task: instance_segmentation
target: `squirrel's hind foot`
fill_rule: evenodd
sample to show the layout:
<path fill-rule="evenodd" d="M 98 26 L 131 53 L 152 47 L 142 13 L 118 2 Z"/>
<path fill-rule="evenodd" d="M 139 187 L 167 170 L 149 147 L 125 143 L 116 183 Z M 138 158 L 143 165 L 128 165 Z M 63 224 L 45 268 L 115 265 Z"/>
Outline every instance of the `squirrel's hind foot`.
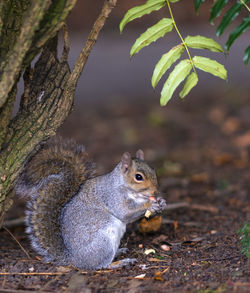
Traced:
<path fill-rule="evenodd" d="M 131 258 L 127 258 L 117 261 L 111 263 L 108 267 L 110 269 L 115 269 L 124 267 L 128 266 L 133 265 L 137 262 L 137 259 L 133 258 L 129 259 Z"/>
<path fill-rule="evenodd" d="M 118 257 L 124 254 L 128 253 L 128 248 L 122 247 L 124 248 L 118 248 L 117 252 L 116 253 L 115 257 Z"/>

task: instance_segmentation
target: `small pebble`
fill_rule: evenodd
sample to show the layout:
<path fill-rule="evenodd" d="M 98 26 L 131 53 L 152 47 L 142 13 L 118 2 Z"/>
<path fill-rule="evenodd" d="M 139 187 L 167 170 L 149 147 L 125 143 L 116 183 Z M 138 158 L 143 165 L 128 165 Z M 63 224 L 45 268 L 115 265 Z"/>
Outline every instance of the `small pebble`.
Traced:
<path fill-rule="evenodd" d="M 171 247 L 165 244 L 163 244 L 162 246 L 161 244 L 161 249 L 165 251 L 170 251 L 171 248 L 169 248 Z"/>

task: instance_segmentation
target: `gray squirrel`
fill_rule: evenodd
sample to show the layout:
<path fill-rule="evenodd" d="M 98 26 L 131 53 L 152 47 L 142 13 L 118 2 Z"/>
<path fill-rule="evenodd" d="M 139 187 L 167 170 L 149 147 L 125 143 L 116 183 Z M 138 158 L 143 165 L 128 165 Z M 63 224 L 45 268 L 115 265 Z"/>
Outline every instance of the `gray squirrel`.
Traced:
<path fill-rule="evenodd" d="M 16 194 L 28 197 L 26 216 L 26 231 L 29 235 L 32 246 L 36 252 L 42 256 L 44 262 L 53 262 L 58 265 L 72 265 L 78 268 L 95 270 L 109 267 L 115 257 L 119 252 L 120 241 L 126 231 L 126 225 L 144 216 L 145 212 L 149 210 L 152 214 L 161 212 L 166 206 L 165 200 L 158 196 L 158 185 L 155 171 L 144 161 L 144 155 L 142 150 L 138 150 L 133 160 L 128 152 L 123 154 L 119 163 L 110 173 L 95 177 L 95 169 L 86 152 L 84 147 L 71 140 L 54 139 L 43 147 L 29 162 L 16 185 Z M 120 261 L 123 266 L 135 259 L 125 259 Z"/>

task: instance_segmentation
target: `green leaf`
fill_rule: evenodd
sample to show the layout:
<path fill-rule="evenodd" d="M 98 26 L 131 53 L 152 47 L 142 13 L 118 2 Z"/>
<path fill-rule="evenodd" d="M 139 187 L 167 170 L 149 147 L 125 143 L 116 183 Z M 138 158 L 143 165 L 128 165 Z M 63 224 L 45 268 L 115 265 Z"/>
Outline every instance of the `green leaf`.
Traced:
<path fill-rule="evenodd" d="M 250 57 L 250 46 L 248 46 L 245 51 L 244 54 L 243 60 L 245 65 L 249 65 L 248 64 Z"/>
<path fill-rule="evenodd" d="M 166 1 L 164 0 L 148 0 L 145 4 L 138 6 L 134 7 L 127 11 L 127 12 L 123 18 L 120 23 L 120 32 L 122 32 L 126 24 L 137 18 L 139 18 L 147 14 L 149 14 L 153 11 L 157 11 L 158 10 L 166 5 Z"/>
<path fill-rule="evenodd" d="M 213 40 L 213 39 L 198 35 L 196 36 L 187 36 L 184 41 L 185 41 L 186 45 L 191 48 L 202 49 L 207 49 L 214 52 L 224 52 L 224 51 L 220 44 Z"/>
<path fill-rule="evenodd" d="M 194 66 L 197 68 L 204 71 L 212 74 L 221 78 L 225 80 L 227 79 L 227 72 L 223 65 L 214 60 L 212 60 L 208 58 L 200 56 L 196 56 L 193 58 Z"/>
<path fill-rule="evenodd" d="M 222 10 L 225 6 L 227 4 L 228 0 L 216 0 L 214 3 L 214 4 L 211 9 L 210 14 L 210 22 L 213 23 L 213 20 L 220 15 L 220 14 Z"/>
<path fill-rule="evenodd" d="M 181 92 L 180 93 L 180 98 L 182 98 L 183 99 L 191 90 L 198 82 L 198 77 L 196 73 L 194 72 L 192 72 L 187 78 L 183 88 Z"/>
<path fill-rule="evenodd" d="M 241 3 L 237 3 L 231 7 L 225 14 L 222 20 L 216 30 L 217 37 L 218 36 L 220 36 L 231 22 L 237 17 L 242 7 L 242 5 Z"/>
<path fill-rule="evenodd" d="M 130 58 L 140 51 L 143 47 L 147 46 L 161 37 L 162 37 L 167 33 L 171 31 L 173 27 L 173 23 L 172 19 L 168 18 L 164 18 L 157 23 L 149 28 L 142 34 L 140 36 L 135 42 L 132 47 L 130 51 Z"/>
<path fill-rule="evenodd" d="M 181 0 L 170 0 L 171 3 L 179 2 Z"/>
<path fill-rule="evenodd" d="M 163 75 L 171 66 L 177 59 L 179 59 L 185 50 L 185 48 L 183 44 L 181 44 L 179 45 L 174 47 L 167 53 L 163 55 L 162 56 L 156 65 L 152 76 L 152 85 L 154 89 Z"/>
<path fill-rule="evenodd" d="M 187 77 L 190 72 L 192 68 L 192 65 L 189 59 L 186 59 L 181 61 L 176 65 L 174 69 L 170 74 L 168 78 L 165 83 L 161 92 L 161 97 L 160 102 L 161 106 L 165 106 L 167 103 L 171 98 L 173 94 L 173 93 L 180 83 Z"/>
<path fill-rule="evenodd" d="M 195 0 L 194 2 L 196 14 L 198 12 L 200 5 L 206 1 L 207 0 Z"/>
<path fill-rule="evenodd" d="M 226 46 L 226 50 L 229 51 L 230 48 L 233 43 L 244 31 L 250 27 L 250 15 L 248 15 L 248 16 L 244 18 L 241 24 L 234 29 L 234 31 L 230 34 L 225 46 Z"/>

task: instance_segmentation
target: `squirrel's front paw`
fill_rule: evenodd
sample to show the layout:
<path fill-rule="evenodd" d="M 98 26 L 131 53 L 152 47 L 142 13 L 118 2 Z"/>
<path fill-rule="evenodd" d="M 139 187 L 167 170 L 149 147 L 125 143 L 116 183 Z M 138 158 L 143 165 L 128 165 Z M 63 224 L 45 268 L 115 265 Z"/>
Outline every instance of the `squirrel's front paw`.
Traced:
<path fill-rule="evenodd" d="M 160 197 L 157 199 L 157 202 L 161 211 L 165 209 L 167 205 L 166 202 L 166 200 Z"/>
<path fill-rule="evenodd" d="M 157 201 L 154 201 L 149 209 L 149 211 L 153 214 L 157 213 L 161 213 L 166 207 L 167 206 L 166 203 L 165 199 L 164 199 L 160 197 L 155 200 Z"/>

